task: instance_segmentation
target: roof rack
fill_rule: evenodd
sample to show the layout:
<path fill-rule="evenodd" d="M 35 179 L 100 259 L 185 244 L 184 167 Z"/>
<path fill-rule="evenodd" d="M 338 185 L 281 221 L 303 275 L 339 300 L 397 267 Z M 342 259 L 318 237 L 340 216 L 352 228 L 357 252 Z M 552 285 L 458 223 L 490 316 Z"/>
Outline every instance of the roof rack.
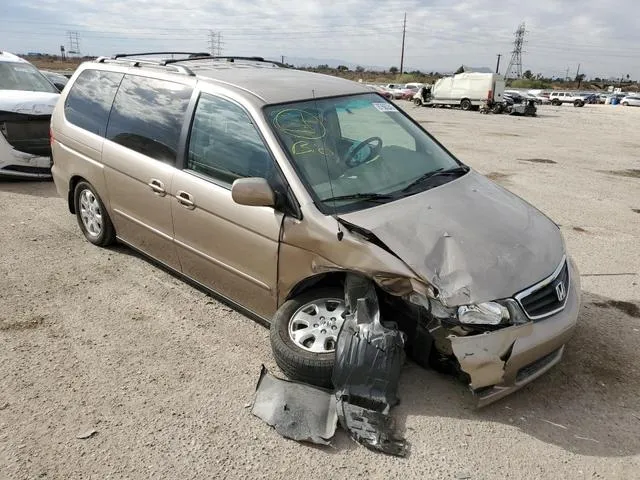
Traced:
<path fill-rule="evenodd" d="M 194 52 L 172 51 L 161 51 L 159 52 L 146 52 L 125 54 L 123 53 L 115 55 L 109 58 L 118 59 L 118 58 L 133 57 L 146 56 L 157 55 L 188 55 L 193 57 L 197 57 L 212 56 L 208 53 L 204 52 Z"/>
<path fill-rule="evenodd" d="M 157 55 L 188 55 L 191 57 L 205 58 L 209 54 L 201 52 L 186 52 L 164 51 L 162 52 L 146 52 L 126 54 L 122 53 L 111 56 L 110 57 L 102 56 L 96 59 L 96 63 L 105 63 L 109 61 L 114 62 L 122 62 L 127 61 L 133 67 L 149 66 L 164 67 L 168 66 L 163 63 L 167 59 L 139 59 L 138 57 Z M 195 76 L 195 73 L 190 69 L 181 65 L 171 66 L 178 72 L 191 76 Z"/>
<path fill-rule="evenodd" d="M 267 60 L 262 57 L 256 56 L 214 56 L 206 53 L 204 54 L 178 59 L 168 59 L 161 62 L 162 65 L 167 65 L 186 61 L 209 60 L 225 60 L 228 62 L 232 63 L 236 60 L 270 63 L 285 68 L 289 67 L 285 64 L 277 61 Z"/>
<path fill-rule="evenodd" d="M 127 54 L 123 53 L 118 54 L 108 57 L 103 55 L 95 60 L 97 63 L 116 62 L 128 62 L 130 66 L 135 67 L 147 66 L 154 67 L 171 67 L 181 73 L 191 76 L 195 76 L 195 72 L 183 65 L 173 65 L 181 62 L 203 60 L 225 60 L 232 63 L 238 60 L 269 63 L 281 67 L 287 68 L 289 67 L 281 62 L 266 60 L 262 57 L 255 56 L 251 57 L 237 56 L 214 56 L 205 52 L 159 51 L 161 52 L 144 52 Z M 144 59 L 137 58 L 148 56 L 157 56 L 160 55 L 188 55 L 184 58 Z"/>

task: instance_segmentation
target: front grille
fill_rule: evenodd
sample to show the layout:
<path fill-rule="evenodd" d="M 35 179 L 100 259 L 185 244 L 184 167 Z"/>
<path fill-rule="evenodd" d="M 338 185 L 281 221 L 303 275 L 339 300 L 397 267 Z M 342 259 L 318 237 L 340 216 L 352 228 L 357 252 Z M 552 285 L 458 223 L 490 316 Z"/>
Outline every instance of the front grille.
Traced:
<path fill-rule="evenodd" d="M 42 115 L 34 116 L 22 114 L 14 114 L 9 118 L 0 122 L 0 131 L 4 136 L 9 144 L 15 149 L 21 152 L 39 156 L 51 156 L 51 150 L 49 137 L 50 115 Z"/>
<path fill-rule="evenodd" d="M 525 312 L 530 319 L 540 319 L 556 313 L 564 308 L 569 290 L 569 280 L 568 264 L 565 258 L 560 267 L 549 277 L 538 284 L 516 295 L 517 299 Z"/>

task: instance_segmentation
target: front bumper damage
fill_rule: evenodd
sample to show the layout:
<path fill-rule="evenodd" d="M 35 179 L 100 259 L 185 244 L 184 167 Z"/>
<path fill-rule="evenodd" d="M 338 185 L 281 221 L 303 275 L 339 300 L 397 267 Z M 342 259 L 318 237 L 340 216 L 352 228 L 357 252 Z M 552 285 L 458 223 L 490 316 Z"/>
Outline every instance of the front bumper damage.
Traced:
<path fill-rule="evenodd" d="M 0 111 L 0 176 L 18 178 L 51 178 L 51 151 L 49 133 L 50 114 L 31 114 Z"/>
<path fill-rule="evenodd" d="M 335 390 L 321 401 L 323 416 L 319 422 L 308 410 L 314 406 L 306 404 L 297 409 L 294 418 L 302 419 L 310 415 L 318 426 L 335 426 L 336 422 L 356 441 L 370 449 L 404 457 L 409 449 L 405 440 L 396 434 L 390 409 L 398 403 L 397 390 L 401 367 L 407 355 L 422 366 L 430 366 L 456 374 L 468 383 L 478 407 L 483 407 L 517 390 L 542 375 L 561 359 L 565 344 L 571 336 L 575 327 L 580 306 L 579 272 L 570 257 L 566 261 L 570 280 L 564 305 L 543 318 L 530 319 L 517 299 L 509 298 L 503 301 L 515 313 L 503 324 L 487 326 L 455 323 L 451 317 L 445 319 L 442 313 L 457 311 L 454 305 L 445 306 L 437 300 L 438 287 L 422 283 L 415 279 L 401 278 L 374 272 L 346 272 L 344 289 L 347 315 L 337 339 L 336 354 L 332 379 Z M 318 443 L 328 443 L 327 431 L 306 432 L 301 439 L 294 422 L 284 429 L 281 422 L 270 422 L 267 418 L 282 417 L 275 412 L 259 415 L 286 437 Z M 316 270 L 328 269 L 329 265 L 314 264 Z M 259 382 L 257 398 L 261 396 Z M 301 385 L 312 390 L 316 387 Z M 284 408 L 273 404 L 271 408 Z"/>

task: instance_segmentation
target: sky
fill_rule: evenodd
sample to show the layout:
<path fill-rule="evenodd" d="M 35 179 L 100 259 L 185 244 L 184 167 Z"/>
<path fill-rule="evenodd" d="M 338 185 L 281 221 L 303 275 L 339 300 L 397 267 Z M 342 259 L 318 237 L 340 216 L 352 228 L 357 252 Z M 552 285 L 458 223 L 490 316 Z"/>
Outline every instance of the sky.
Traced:
<path fill-rule="evenodd" d="M 525 44 L 522 56 L 523 69 L 553 77 L 575 76 L 578 69 L 589 78 L 630 76 L 640 80 L 640 2 L 632 0 L 538 0 L 531 2 L 516 0 L 188 0 L 32 0 L 20 2 L 5 1 L 0 7 L 0 49 L 16 53 L 37 52 L 57 54 L 62 43 L 69 50 L 68 31 L 77 32 L 81 51 L 85 55 L 110 55 L 115 53 L 165 50 L 210 51 L 210 31 L 221 34 L 223 55 L 256 55 L 286 61 L 297 66 L 339 62 L 354 66 L 387 68 L 400 65 L 404 13 L 407 13 L 404 70 L 450 72 L 463 65 L 496 67 L 497 54 L 502 54 L 500 70 L 503 74 L 511 57 L 515 30 L 522 21 L 526 24 Z"/>

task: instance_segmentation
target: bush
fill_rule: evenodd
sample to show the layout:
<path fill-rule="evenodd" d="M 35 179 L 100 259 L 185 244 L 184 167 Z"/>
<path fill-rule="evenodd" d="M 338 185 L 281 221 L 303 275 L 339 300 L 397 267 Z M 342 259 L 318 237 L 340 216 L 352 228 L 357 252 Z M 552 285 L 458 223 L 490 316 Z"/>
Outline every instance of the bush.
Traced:
<path fill-rule="evenodd" d="M 550 84 L 542 80 L 526 79 L 517 79 L 519 80 L 514 80 L 509 83 L 509 86 L 515 88 L 543 89 L 550 88 Z"/>

